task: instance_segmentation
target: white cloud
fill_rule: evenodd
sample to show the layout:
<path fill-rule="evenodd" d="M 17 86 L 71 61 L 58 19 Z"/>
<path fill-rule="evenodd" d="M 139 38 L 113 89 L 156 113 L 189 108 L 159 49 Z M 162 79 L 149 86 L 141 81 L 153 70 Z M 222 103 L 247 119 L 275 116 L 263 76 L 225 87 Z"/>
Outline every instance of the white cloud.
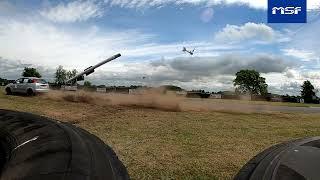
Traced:
<path fill-rule="evenodd" d="M 0 19 L 1 26 L 0 29 L 0 55 L 5 58 L 26 61 L 30 63 L 49 66 L 56 66 L 60 64 L 64 66 L 82 68 L 91 64 L 92 66 L 92 61 L 100 60 L 106 57 L 122 51 L 126 48 L 134 47 L 138 44 L 142 43 L 150 38 L 152 35 L 143 34 L 138 31 L 130 30 L 119 32 L 110 31 L 100 32 L 99 27 L 93 27 L 80 30 L 76 29 L 66 29 L 50 24 L 41 22 L 8 20 Z"/>
<path fill-rule="evenodd" d="M 294 69 L 287 69 L 286 73 L 285 71 L 284 74 L 287 78 L 295 78 L 296 79 L 300 77 L 300 75 L 299 71 L 298 71 Z"/>
<path fill-rule="evenodd" d="M 274 73 L 262 74 L 266 79 L 266 81 L 269 86 L 269 90 L 273 92 L 274 93 L 283 94 L 296 95 L 300 95 L 301 87 L 304 81 L 308 80 L 314 85 L 316 89 L 320 89 L 320 72 L 317 70 L 305 70 L 300 67 L 295 67 L 293 68 L 288 68 L 285 72 L 279 73 Z"/>
<path fill-rule="evenodd" d="M 140 44 L 139 46 L 127 48 L 124 50 L 124 54 L 131 57 L 139 58 L 144 57 L 148 57 L 152 59 L 159 59 L 159 57 L 173 58 L 175 57 L 184 56 L 189 57 L 190 55 L 186 53 L 182 52 L 182 47 L 187 47 L 191 49 L 195 49 L 195 56 L 199 57 L 214 56 L 218 55 L 225 51 L 230 50 L 239 51 L 243 50 L 242 47 L 233 45 L 229 45 L 215 44 L 211 42 L 205 42 L 202 41 L 198 42 L 181 42 L 169 44 L 162 44 L 152 43 Z"/>
<path fill-rule="evenodd" d="M 233 5 L 235 4 L 239 5 L 243 5 L 248 6 L 252 8 L 261 9 L 266 9 L 267 5 L 267 0 L 255 0 L 257 1 L 249 0 L 208 0 L 208 4 L 211 5 L 224 4 L 231 5 L 229 4 Z"/>
<path fill-rule="evenodd" d="M 276 31 L 275 31 L 270 27 L 262 23 L 258 24 L 250 22 L 247 23 L 241 26 L 232 25 L 228 25 L 219 32 L 218 31 L 215 35 L 215 39 L 219 42 L 236 43 L 243 41 L 253 40 L 254 41 L 268 42 L 272 42 L 276 40 L 278 35 Z"/>
<path fill-rule="evenodd" d="M 317 32 L 318 29 L 319 31 L 320 25 L 320 18 L 319 14 L 314 17 L 315 20 L 306 24 L 305 24 L 295 32 L 292 36 L 292 40 L 291 42 L 287 44 L 285 48 L 291 50 L 292 54 L 296 53 L 297 54 L 301 56 L 301 58 L 303 58 L 311 60 L 320 60 L 320 37 Z M 298 52 L 292 52 L 292 50 L 296 51 L 300 51 Z M 319 64 L 318 62 L 318 68 L 320 68 Z"/>
<path fill-rule="evenodd" d="M 202 22 L 206 23 L 212 20 L 214 13 L 213 9 L 212 8 L 208 8 L 204 10 L 201 14 L 200 18 Z"/>
<path fill-rule="evenodd" d="M 56 6 L 52 7 L 50 7 L 41 11 L 40 12 L 41 15 L 46 18 L 52 21 L 57 22 L 61 22 L 65 23 L 70 22 L 85 21 L 91 18 L 101 17 L 103 15 L 104 11 L 103 7 L 103 3 L 100 2 L 95 0 L 77 0 L 67 3 L 60 3 Z"/>
<path fill-rule="evenodd" d="M 319 10 L 320 8 L 320 1 L 318 0 L 307 0 L 307 8 L 311 10 Z"/>
<path fill-rule="evenodd" d="M 128 8 L 134 8 L 153 7 L 157 7 L 170 4 L 182 4 L 201 5 L 212 6 L 221 4 L 228 5 L 236 5 L 234 4 L 248 6 L 252 8 L 259 9 L 267 9 L 267 0 L 105 0 L 106 2 L 110 2 L 110 4 Z M 307 1 L 308 5 L 308 9 L 319 9 L 320 5 L 320 4 L 319 0 L 309 0 Z"/>
<path fill-rule="evenodd" d="M 211 42 L 180 42 L 169 44 L 165 44 L 151 43 L 155 37 L 149 34 L 145 34 L 137 30 L 113 31 L 104 29 L 102 33 L 99 28 L 95 26 L 79 29 L 75 27 L 70 29 L 70 27 L 66 28 L 53 24 L 42 22 L 15 20 L 6 20 L 0 18 L 0 22 L 3 26 L 0 27 L 0 55 L 5 58 L 25 61 L 29 63 L 37 64 L 45 66 L 55 67 L 59 65 L 81 69 L 91 65 L 92 63 L 103 59 L 109 56 L 119 52 L 124 56 L 120 58 L 126 61 L 133 60 L 137 60 L 141 61 L 153 59 L 160 59 L 161 57 L 170 58 L 189 55 L 182 52 L 182 47 L 185 46 L 189 48 L 196 48 L 195 56 L 217 56 L 222 52 L 231 50 L 238 51 L 243 50 L 243 47 L 232 45 L 222 45 Z"/>
<path fill-rule="evenodd" d="M 268 90 L 272 93 L 280 94 L 285 95 L 285 94 L 294 95 L 300 95 L 300 87 L 303 82 L 303 80 L 296 77 L 288 77 L 286 72 L 283 73 L 278 73 L 262 74 L 262 76 L 266 78 L 266 82 L 268 85 Z M 289 72 L 292 72 L 290 68 L 290 70 L 288 69 Z M 297 72 L 298 74 L 301 72 Z"/>
<path fill-rule="evenodd" d="M 315 53 L 310 51 L 298 49 L 290 48 L 292 49 L 283 49 L 282 51 L 284 54 L 285 55 L 294 57 L 304 61 L 316 60 L 318 58 Z"/>
<path fill-rule="evenodd" d="M 319 82 L 320 84 L 320 72 L 318 71 L 312 70 L 308 70 L 310 71 L 304 72 L 302 73 L 302 77 L 308 79 L 314 80 Z"/>
<path fill-rule="evenodd" d="M 233 4 L 246 5 L 255 8 L 263 8 L 267 7 L 267 1 L 263 0 L 264 1 L 258 0 L 260 1 L 244 0 L 105 0 L 105 2 L 110 2 L 111 5 L 116 5 L 121 7 L 132 8 L 154 7 L 157 7 L 170 4 L 183 5 L 181 4 L 198 5 L 203 5 L 210 6 L 222 4 L 228 4 L 226 5 Z"/>

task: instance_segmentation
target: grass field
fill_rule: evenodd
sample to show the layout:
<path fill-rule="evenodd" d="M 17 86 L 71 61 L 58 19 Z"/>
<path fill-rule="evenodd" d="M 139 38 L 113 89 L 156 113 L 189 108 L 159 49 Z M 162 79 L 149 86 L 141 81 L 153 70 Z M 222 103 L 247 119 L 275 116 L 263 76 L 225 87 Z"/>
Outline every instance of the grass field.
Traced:
<path fill-rule="evenodd" d="M 197 112 L 190 111 L 182 112 L 173 112 L 147 108 L 122 106 L 101 105 L 50 100 L 40 97 L 7 96 L 0 92 L 0 108 L 34 113 L 72 123 L 87 130 L 101 138 L 106 143 L 112 146 L 126 166 L 132 179 L 231 179 L 248 160 L 262 150 L 274 144 L 293 139 L 320 135 L 320 114 L 276 113 L 256 113 L 214 112 L 203 111 Z"/>
<path fill-rule="evenodd" d="M 320 107 L 320 104 L 310 104 L 298 103 L 280 102 L 276 102 L 260 101 L 256 101 L 238 100 L 220 99 L 215 99 L 214 101 L 217 103 L 235 103 L 240 104 L 257 105 L 262 105 L 279 106 L 297 107 Z M 210 101 L 210 99 L 206 100 L 209 101 Z"/>

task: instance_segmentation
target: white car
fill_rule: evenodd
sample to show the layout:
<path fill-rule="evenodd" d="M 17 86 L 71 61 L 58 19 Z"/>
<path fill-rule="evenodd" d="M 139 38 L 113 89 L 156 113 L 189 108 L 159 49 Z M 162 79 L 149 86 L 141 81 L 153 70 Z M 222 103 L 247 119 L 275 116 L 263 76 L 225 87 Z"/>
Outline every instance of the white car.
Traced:
<path fill-rule="evenodd" d="M 43 79 L 35 77 L 22 77 L 24 78 L 20 78 L 13 83 L 8 84 L 5 88 L 6 93 L 9 95 L 10 95 L 14 93 L 20 93 L 25 94 L 29 96 L 35 95 L 41 93 L 45 93 L 49 92 L 49 84 Z"/>

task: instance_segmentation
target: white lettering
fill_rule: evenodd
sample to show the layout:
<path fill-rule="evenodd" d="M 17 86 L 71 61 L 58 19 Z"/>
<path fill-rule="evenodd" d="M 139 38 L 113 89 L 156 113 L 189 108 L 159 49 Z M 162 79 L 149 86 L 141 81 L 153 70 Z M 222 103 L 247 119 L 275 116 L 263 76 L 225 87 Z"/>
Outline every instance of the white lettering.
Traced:
<path fill-rule="evenodd" d="M 272 14 L 275 14 L 273 15 L 277 14 L 277 11 L 280 10 L 282 15 L 283 13 L 284 15 L 285 8 L 281 7 L 275 7 L 273 8 L 272 9 Z"/>
<path fill-rule="evenodd" d="M 285 15 L 295 15 L 300 14 L 298 13 L 302 11 L 302 8 L 300 7 L 273 7 L 272 10 L 272 14 L 275 15 L 279 13 L 280 11 L 280 14 Z"/>
<path fill-rule="evenodd" d="M 290 15 L 295 14 L 295 7 L 286 7 L 285 9 L 285 13 L 286 15 Z"/>

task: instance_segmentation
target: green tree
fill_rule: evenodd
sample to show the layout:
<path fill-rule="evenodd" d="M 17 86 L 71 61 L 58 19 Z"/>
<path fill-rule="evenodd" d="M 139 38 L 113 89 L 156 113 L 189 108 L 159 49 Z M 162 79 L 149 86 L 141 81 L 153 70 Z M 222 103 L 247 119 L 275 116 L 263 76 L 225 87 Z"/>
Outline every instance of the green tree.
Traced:
<path fill-rule="evenodd" d="M 311 83 L 310 81 L 304 81 L 303 85 L 300 87 L 302 88 L 301 95 L 305 102 L 306 103 L 313 103 L 314 99 L 316 96 L 314 87 Z"/>
<path fill-rule="evenodd" d="M 41 78 L 41 74 L 34 68 L 31 68 L 25 67 L 23 72 L 22 75 L 24 77 L 36 77 Z"/>
<path fill-rule="evenodd" d="M 70 79 L 76 75 L 77 74 L 77 70 L 75 69 L 71 70 L 73 71 L 68 71 L 63 68 L 64 67 L 60 65 L 57 69 L 55 75 L 55 83 L 59 85 L 65 84 L 65 82 L 69 79 Z"/>
<path fill-rule="evenodd" d="M 76 69 L 74 69 L 70 71 L 67 71 L 67 75 L 66 73 L 67 79 L 70 79 L 77 75 L 77 73 L 78 73 Z"/>
<path fill-rule="evenodd" d="M 84 87 L 88 88 L 92 86 L 91 82 L 87 81 L 84 81 Z"/>
<path fill-rule="evenodd" d="M 265 78 L 261 77 L 259 72 L 258 72 L 254 70 L 242 70 L 236 73 L 236 78 L 234 81 L 234 85 L 236 88 L 236 92 L 241 94 L 260 95 L 266 95 L 268 92 L 267 87 L 268 89 L 268 86 L 265 81 Z"/>
<path fill-rule="evenodd" d="M 57 69 L 55 73 L 55 83 L 59 85 L 60 85 L 64 84 L 67 79 L 67 71 L 63 68 L 64 67 L 60 65 Z"/>

